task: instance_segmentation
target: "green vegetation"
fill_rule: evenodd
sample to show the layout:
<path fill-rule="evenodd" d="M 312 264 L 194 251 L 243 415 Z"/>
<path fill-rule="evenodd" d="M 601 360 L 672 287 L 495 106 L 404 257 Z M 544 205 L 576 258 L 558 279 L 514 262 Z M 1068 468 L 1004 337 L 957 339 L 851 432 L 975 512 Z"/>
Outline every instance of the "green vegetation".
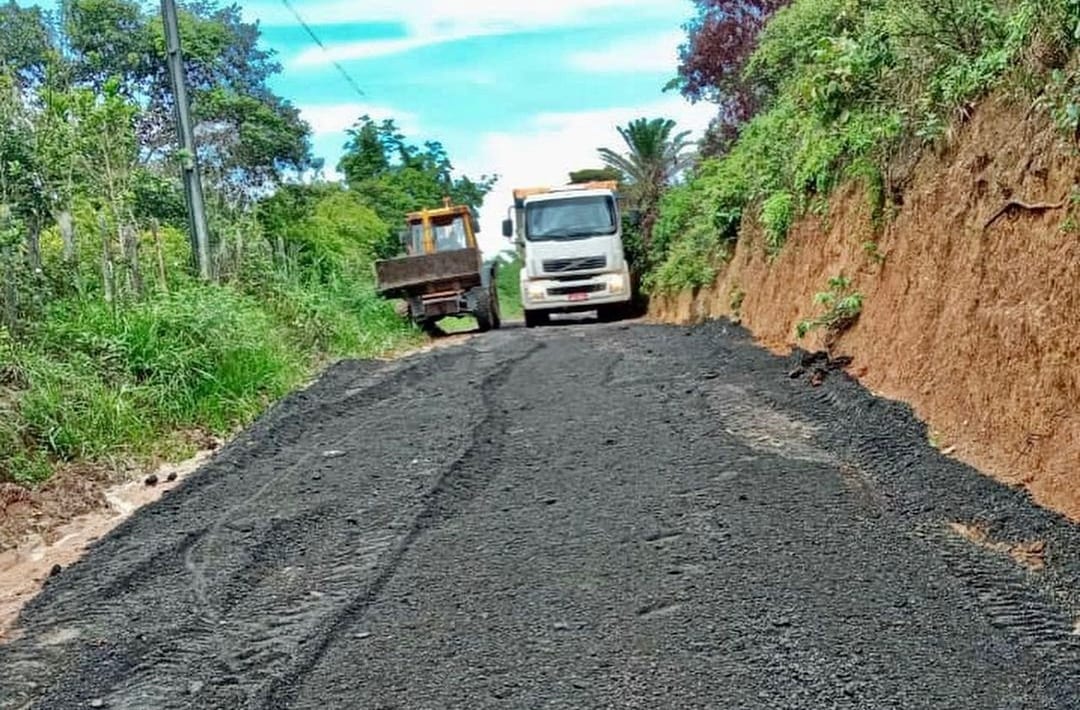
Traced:
<path fill-rule="evenodd" d="M 517 254 L 513 254 L 511 260 L 498 266 L 496 274 L 498 297 L 503 320 L 521 320 L 525 317 L 521 301 L 520 274 L 523 265 L 520 258 Z"/>
<path fill-rule="evenodd" d="M 850 279 L 841 275 L 829 279 L 827 291 L 816 293 L 814 302 L 825 309 L 823 313 L 815 317 L 801 321 L 797 327 L 797 335 L 801 339 L 814 330 L 824 327 L 828 338 L 833 338 L 851 327 L 856 321 L 861 313 L 864 299 L 862 294 L 853 290 Z"/>
<path fill-rule="evenodd" d="M 31 483 L 46 478 L 58 462 L 149 458 L 184 447 L 185 432 L 227 433 L 244 424 L 333 358 L 386 354 L 422 337 L 373 291 L 372 262 L 399 250 L 398 234 L 405 212 L 440 203 L 444 195 L 477 207 L 494 181 L 456 176 L 440 143 L 410 144 L 391 121 L 357 120 L 339 167 L 346 184 L 320 181 L 321 164 L 311 157 L 308 128 L 295 108 L 272 92 L 267 81 L 280 69 L 272 55 L 260 47 L 258 26 L 242 22 L 238 7 L 219 8 L 211 1 L 183 5 L 181 31 L 192 94 L 211 233 L 211 279 L 195 275 L 177 166 L 189 158 L 176 150 L 160 18 L 134 0 L 62 0 L 57 16 L 10 3 L 0 4 L 0 479 Z"/>
<path fill-rule="evenodd" d="M 689 26 L 694 50 L 684 57 L 683 87 L 724 105 L 736 88 L 753 109 L 736 127 L 735 137 L 697 165 L 690 179 L 663 195 L 652 241 L 652 272 L 646 282 L 654 291 L 671 291 L 710 283 L 717 263 L 728 257 L 742 227 L 758 228 L 770 253 L 782 249 L 794 222 L 804 213 L 825 211 L 831 191 L 846 180 L 862 181 L 877 222 L 888 217 L 890 202 L 902 193 L 908 177 L 904 167 L 914 152 L 950 139 L 953 127 L 969 118 L 977 101 L 991 91 L 1003 90 L 1015 97 L 1029 96 L 1072 135 L 1080 131 L 1080 70 L 1073 56 L 1080 37 L 1080 3 L 1072 0 L 797 0 L 771 4 L 760 13 L 747 15 L 757 36 L 751 52 L 711 51 L 707 43 L 723 39 L 707 21 Z M 722 12 L 721 22 L 735 22 L 740 15 Z M 707 87 L 709 77 L 722 77 L 725 83 Z"/>
<path fill-rule="evenodd" d="M 639 223 L 634 230 L 639 236 L 640 244 L 635 248 L 647 255 L 651 252 L 650 242 L 658 215 L 661 197 L 671 184 L 691 163 L 693 159 L 688 139 L 689 131 L 675 133 L 676 125 L 674 120 L 659 118 L 650 119 L 639 118 L 617 129 L 625 144 L 626 152 L 621 153 L 609 148 L 599 148 L 599 154 L 606 166 L 621 175 L 620 190 L 625 196 L 630 207 L 637 213 Z"/>
<path fill-rule="evenodd" d="M 886 261 L 886 257 L 880 250 L 879 244 L 874 241 L 865 241 L 862 246 L 864 252 L 871 262 L 877 265 L 882 265 Z"/>
<path fill-rule="evenodd" d="M 733 285 L 729 293 L 729 306 L 734 316 L 738 319 L 746 295 L 745 291 L 737 285 Z"/>

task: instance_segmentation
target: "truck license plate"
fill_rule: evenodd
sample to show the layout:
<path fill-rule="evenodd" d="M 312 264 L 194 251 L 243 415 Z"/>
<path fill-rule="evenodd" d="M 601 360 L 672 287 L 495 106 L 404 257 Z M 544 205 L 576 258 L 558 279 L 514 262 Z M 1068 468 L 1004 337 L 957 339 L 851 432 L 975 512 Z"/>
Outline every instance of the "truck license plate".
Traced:
<path fill-rule="evenodd" d="M 575 293 L 570 293 L 567 298 L 571 301 L 582 301 L 586 300 L 590 297 L 587 292 L 579 292 Z"/>

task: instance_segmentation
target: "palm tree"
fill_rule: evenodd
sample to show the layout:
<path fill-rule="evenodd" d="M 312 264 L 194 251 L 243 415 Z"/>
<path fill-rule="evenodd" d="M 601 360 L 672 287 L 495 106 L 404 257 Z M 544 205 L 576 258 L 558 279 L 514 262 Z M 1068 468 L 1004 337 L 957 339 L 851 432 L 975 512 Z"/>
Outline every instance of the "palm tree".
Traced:
<path fill-rule="evenodd" d="M 658 118 L 651 119 L 639 118 L 617 129 L 630 151 L 622 154 L 608 148 L 599 148 L 599 154 L 604 163 L 618 170 L 623 175 L 630 203 L 641 213 L 642 244 L 647 254 L 652 234 L 652 228 L 657 218 L 660 198 L 680 173 L 688 167 L 694 158 L 688 138 L 690 131 L 675 133 L 676 122 L 672 119 Z"/>

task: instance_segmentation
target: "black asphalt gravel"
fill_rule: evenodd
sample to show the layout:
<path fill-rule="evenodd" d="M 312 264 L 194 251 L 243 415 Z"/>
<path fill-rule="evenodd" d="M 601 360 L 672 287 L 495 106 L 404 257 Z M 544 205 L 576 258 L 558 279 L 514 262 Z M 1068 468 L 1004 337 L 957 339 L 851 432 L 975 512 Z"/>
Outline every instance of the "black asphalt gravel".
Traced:
<path fill-rule="evenodd" d="M 697 329 L 618 324 L 504 330 L 390 364 L 344 363 L 311 388 L 286 400 L 191 479 L 96 544 L 83 561 L 53 578 L 21 616 L 22 637 L 0 649 L 0 708 L 371 708 L 806 708 L 1072 709 L 1080 707 L 1080 638 L 1074 634 L 1080 576 L 1078 528 L 934 450 L 908 408 L 876 398 L 838 371 L 817 387 L 789 375 L 794 363 L 756 348 L 742 329 L 716 322 Z M 1046 541 L 1047 569 L 1036 572 L 952 532 L 948 523 L 980 524 L 998 542 Z"/>

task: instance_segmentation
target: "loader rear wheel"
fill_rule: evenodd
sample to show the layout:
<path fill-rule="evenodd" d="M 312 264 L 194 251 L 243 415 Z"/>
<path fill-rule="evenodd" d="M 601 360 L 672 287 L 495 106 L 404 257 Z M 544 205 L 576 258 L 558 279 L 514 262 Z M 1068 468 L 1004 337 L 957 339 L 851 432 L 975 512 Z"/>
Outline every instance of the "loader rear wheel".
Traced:
<path fill-rule="evenodd" d="M 500 326 L 499 320 L 497 300 L 493 299 L 491 292 L 487 289 L 482 289 L 477 291 L 476 296 L 476 302 L 474 315 L 480 332 L 487 332 Z"/>

